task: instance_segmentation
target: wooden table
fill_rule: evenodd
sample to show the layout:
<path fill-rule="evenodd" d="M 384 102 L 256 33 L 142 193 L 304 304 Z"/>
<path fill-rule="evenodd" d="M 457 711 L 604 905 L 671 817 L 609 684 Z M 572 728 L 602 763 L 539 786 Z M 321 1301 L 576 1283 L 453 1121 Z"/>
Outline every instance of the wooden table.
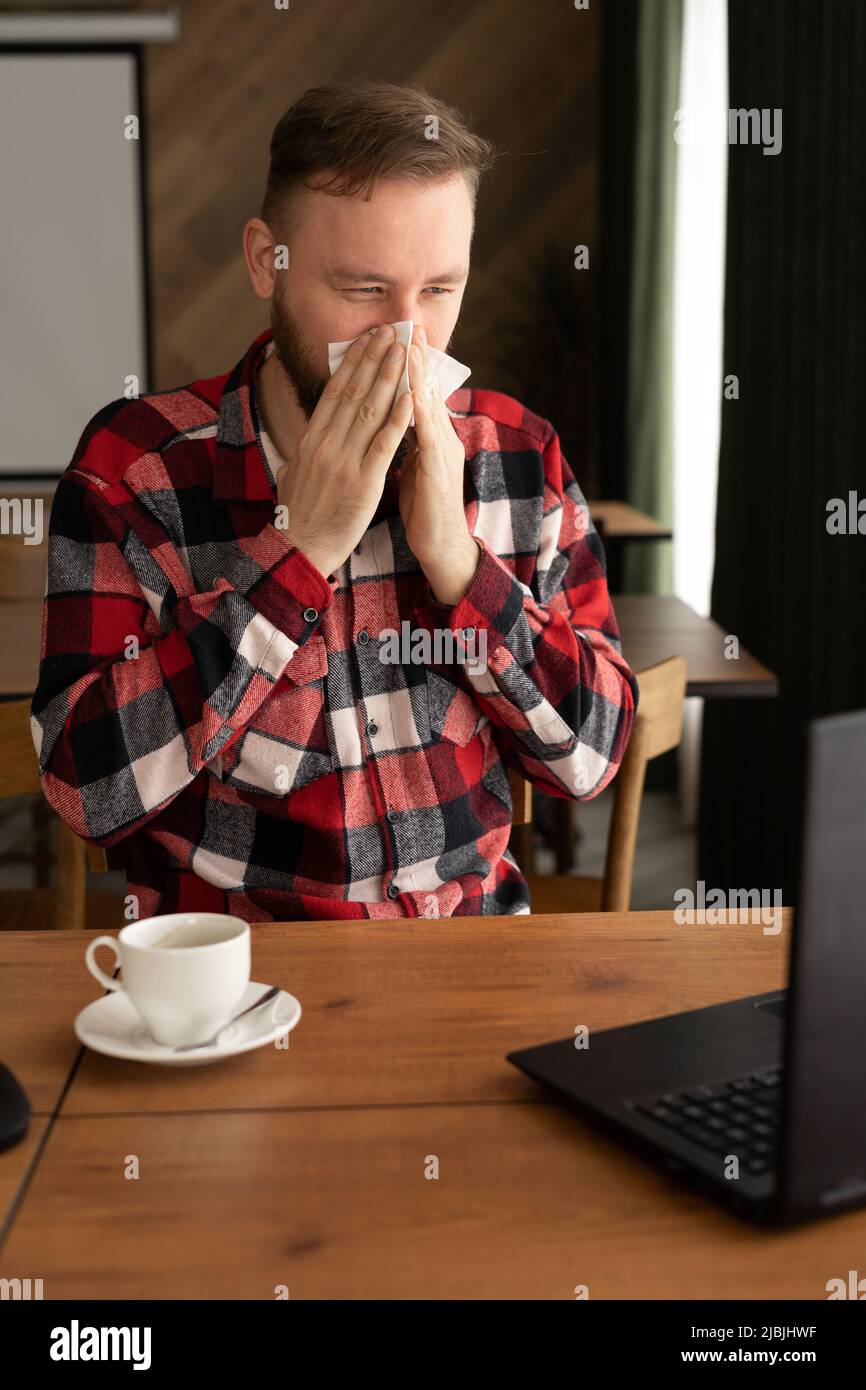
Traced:
<path fill-rule="evenodd" d="M 671 656 L 683 656 L 687 664 L 687 695 L 710 697 L 772 697 L 778 694 L 778 678 L 740 644 L 737 659 L 727 659 L 725 652 L 727 635 L 722 627 L 711 619 L 702 617 L 679 598 L 665 595 L 617 595 L 612 600 L 620 630 L 624 656 L 636 673 Z"/>
<path fill-rule="evenodd" d="M 601 500 L 588 503 L 591 518 L 606 545 L 609 540 L 622 541 L 655 541 L 672 539 L 673 531 L 649 515 L 620 500 Z"/>
<path fill-rule="evenodd" d="M 726 658 L 726 633 L 713 619 L 702 617 L 680 599 L 670 596 L 619 594 L 612 599 L 620 631 L 624 656 L 636 674 L 674 655 L 684 656 L 687 664 L 687 695 L 709 697 L 770 697 L 778 694 L 778 678 L 741 645 L 736 659 Z M 556 855 L 556 873 L 567 873 L 575 864 L 575 804 L 569 801 L 554 798 L 547 814 L 551 827 L 547 834 Z M 530 829 L 514 832 L 513 847 L 524 872 L 534 873 L 534 842 Z"/>
<path fill-rule="evenodd" d="M 576 1284 L 588 1284 L 591 1298 L 825 1298 L 828 1277 L 862 1265 L 866 1211 L 780 1235 L 757 1231 L 679 1185 L 552 1101 L 503 1059 L 509 1049 L 571 1034 L 579 1022 L 596 1029 L 781 986 L 790 918 L 777 938 L 753 926 L 677 927 L 670 912 L 633 914 L 367 923 L 291 923 L 253 928 L 253 975 L 296 992 L 305 1012 L 287 1050 L 266 1048 L 209 1068 L 171 1071 L 114 1061 L 77 1048 L 70 1028 L 74 1013 L 96 992 L 82 961 L 87 934 L 0 934 L 0 1052 L 30 1090 L 37 1113 L 27 1142 L 0 1156 L 0 1196 L 9 1211 L 0 1277 L 40 1275 L 46 1298 L 273 1299 L 275 1285 L 287 1284 L 291 1298 L 573 1298 Z M 123 1177 L 131 1154 L 139 1159 L 139 1178 Z M 424 1178 L 435 1157 L 440 1177 Z"/>

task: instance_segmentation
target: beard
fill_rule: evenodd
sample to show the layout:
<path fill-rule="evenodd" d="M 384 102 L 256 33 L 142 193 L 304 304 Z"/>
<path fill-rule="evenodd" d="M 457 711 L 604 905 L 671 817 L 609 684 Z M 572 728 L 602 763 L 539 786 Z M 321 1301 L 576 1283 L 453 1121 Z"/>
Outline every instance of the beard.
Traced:
<path fill-rule="evenodd" d="M 277 291 L 272 295 L 270 312 L 275 354 L 284 370 L 300 407 L 309 421 L 329 378 L 322 375 L 314 360 L 312 353 L 303 340 L 298 323 Z"/>
<path fill-rule="evenodd" d="M 275 354 L 286 374 L 299 406 L 308 420 L 312 415 L 330 376 L 324 375 L 316 364 L 312 351 L 304 341 L 298 323 L 277 288 L 271 300 L 270 312 Z M 415 430 L 410 427 L 404 435 L 395 456 L 395 462 L 399 465 L 408 450 L 415 442 Z M 446 344 L 445 351 L 450 350 L 453 333 Z"/>

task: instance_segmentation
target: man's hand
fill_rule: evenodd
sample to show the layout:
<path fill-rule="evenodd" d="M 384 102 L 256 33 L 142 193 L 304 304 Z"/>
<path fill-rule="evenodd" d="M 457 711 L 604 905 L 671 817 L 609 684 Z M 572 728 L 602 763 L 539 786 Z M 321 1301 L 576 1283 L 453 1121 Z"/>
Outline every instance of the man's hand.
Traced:
<path fill-rule="evenodd" d="M 293 458 L 277 472 L 277 503 L 287 508 L 287 537 L 325 577 L 334 572 L 348 557 L 366 531 L 382 495 L 386 473 L 411 418 L 413 397 L 405 392 L 387 414 L 403 365 L 405 349 L 396 343 L 393 326 L 384 324 L 374 334 L 366 333 L 350 347 L 343 362 L 326 385 Z"/>
<path fill-rule="evenodd" d="M 417 327 L 409 354 L 409 374 L 414 407 L 416 443 L 401 469 L 400 507 L 409 546 L 423 568 L 435 597 L 441 602 L 453 606 L 464 595 L 479 565 L 481 550 L 468 528 L 463 505 L 465 450 L 455 432 L 427 358 L 426 335 Z"/>

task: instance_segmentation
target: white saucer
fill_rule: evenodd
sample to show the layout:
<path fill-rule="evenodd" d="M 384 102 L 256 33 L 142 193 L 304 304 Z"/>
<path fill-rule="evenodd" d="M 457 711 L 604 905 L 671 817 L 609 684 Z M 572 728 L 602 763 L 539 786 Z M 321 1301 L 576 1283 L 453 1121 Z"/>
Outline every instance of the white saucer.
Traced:
<path fill-rule="evenodd" d="M 172 1047 L 157 1043 L 125 992 L 121 990 L 101 997 L 84 1008 L 76 1018 L 74 1028 L 79 1040 L 94 1051 L 117 1058 L 176 1067 L 200 1066 L 237 1055 L 274 1042 L 292 1030 L 301 1018 L 301 1004 L 292 994 L 282 991 L 267 1005 L 223 1029 L 218 1042 L 194 1051 L 176 1053 Z M 253 1004 L 270 986 L 251 981 L 237 1007 L 238 1013 Z"/>

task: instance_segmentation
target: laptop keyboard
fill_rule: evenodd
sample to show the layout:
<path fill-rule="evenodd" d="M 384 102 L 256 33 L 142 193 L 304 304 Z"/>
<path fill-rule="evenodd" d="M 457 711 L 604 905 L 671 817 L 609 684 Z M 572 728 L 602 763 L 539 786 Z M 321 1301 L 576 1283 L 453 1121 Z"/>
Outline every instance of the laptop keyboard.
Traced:
<path fill-rule="evenodd" d="M 712 1085 L 701 1085 L 679 1093 L 667 1093 L 653 1100 L 631 1103 L 634 1109 L 701 1147 L 721 1155 L 737 1154 L 745 1171 L 757 1175 L 774 1171 L 778 1142 L 782 1088 L 781 1070 L 762 1070 L 745 1077 Z"/>

